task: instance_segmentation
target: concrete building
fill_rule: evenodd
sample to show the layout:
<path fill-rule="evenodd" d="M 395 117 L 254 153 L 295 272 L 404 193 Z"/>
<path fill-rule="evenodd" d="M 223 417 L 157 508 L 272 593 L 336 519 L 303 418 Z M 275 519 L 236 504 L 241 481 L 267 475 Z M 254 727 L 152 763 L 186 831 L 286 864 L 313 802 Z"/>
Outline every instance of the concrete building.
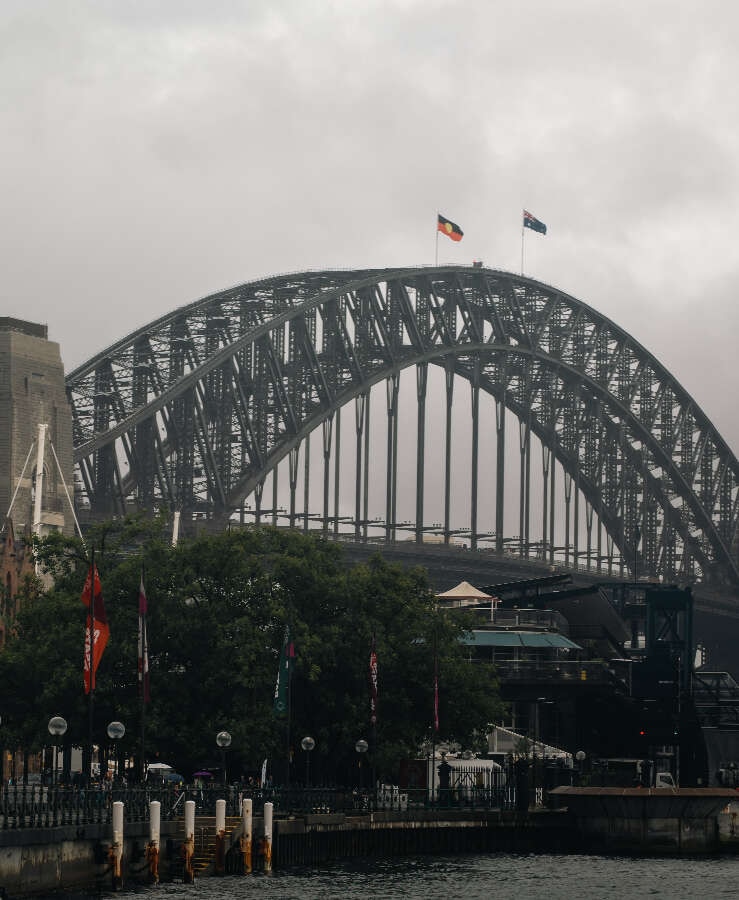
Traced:
<path fill-rule="evenodd" d="M 73 467 L 72 416 L 65 389 L 64 371 L 58 344 L 47 339 L 47 326 L 8 317 L 0 317 L 0 521 L 12 516 L 16 534 L 21 534 L 35 522 L 33 515 L 38 462 L 36 444 L 40 425 L 46 425 L 40 528 L 41 535 L 57 529 L 72 534 L 73 521 L 64 487 L 73 497 Z M 60 463 L 58 468 L 53 452 Z"/>

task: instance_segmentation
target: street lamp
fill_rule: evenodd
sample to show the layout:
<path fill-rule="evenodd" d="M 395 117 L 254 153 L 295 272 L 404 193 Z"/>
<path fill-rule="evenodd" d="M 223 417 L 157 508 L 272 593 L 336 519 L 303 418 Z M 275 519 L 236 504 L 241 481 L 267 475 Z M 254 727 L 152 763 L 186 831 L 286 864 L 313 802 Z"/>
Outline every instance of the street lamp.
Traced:
<path fill-rule="evenodd" d="M 575 755 L 575 758 L 578 764 L 579 781 L 582 785 L 584 763 L 586 758 L 586 753 L 582 750 L 578 750 Z"/>
<path fill-rule="evenodd" d="M 360 791 L 363 790 L 362 755 L 367 752 L 369 746 L 367 741 L 363 739 L 359 739 L 355 745 L 355 749 L 359 756 L 358 760 L 359 776 L 359 783 Z"/>
<path fill-rule="evenodd" d="M 226 760 L 226 749 L 231 745 L 232 738 L 229 732 L 223 730 L 218 733 L 216 737 L 216 743 L 221 750 L 222 758 L 223 780 L 223 784 L 227 785 Z"/>
<path fill-rule="evenodd" d="M 68 725 L 65 719 L 60 716 L 53 716 L 48 723 L 48 730 L 54 739 L 54 763 L 52 779 L 53 784 L 56 784 L 57 779 L 58 757 L 58 747 L 60 738 L 66 733 Z"/>
<path fill-rule="evenodd" d="M 114 745 L 114 751 L 115 773 L 118 779 L 120 776 L 120 766 L 119 759 L 118 742 L 125 734 L 125 726 L 121 722 L 116 720 L 109 723 L 107 727 L 107 735 Z"/>
<path fill-rule="evenodd" d="M 315 741 L 311 736 L 306 736 L 301 741 L 301 746 L 306 754 L 306 787 L 310 787 L 310 752 L 315 748 Z"/>

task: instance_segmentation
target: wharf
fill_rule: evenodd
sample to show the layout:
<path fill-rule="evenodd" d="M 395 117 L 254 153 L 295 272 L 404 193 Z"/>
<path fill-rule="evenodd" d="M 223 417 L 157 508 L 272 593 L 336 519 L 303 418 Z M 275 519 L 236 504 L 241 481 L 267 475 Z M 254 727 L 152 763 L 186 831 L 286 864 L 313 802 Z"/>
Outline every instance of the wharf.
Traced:
<path fill-rule="evenodd" d="M 739 851 L 738 802 L 733 812 L 735 791 L 705 789 L 657 790 L 626 788 L 556 788 L 549 796 L 560 808 L 539 808 L 520 813 L 512 810 L 430 809 L 336 813 L 276 814 L 273 825 L 272 866 L 278 872 L 306 866 L 323 867 L 352 858 L 431 854 L 518 852 L 577 853 L 691 854 Z M 70 826 L 0 831 L 0 886 L 10 898 L 48 896 L 55 891 L 88 888 L 107 891 L 111 886 L 111 871 L 108 853 L 113 836 L 108 826 L 102 824 L 80 828 Z M 148 826 L 142 822 L 126 825 L 123 855 L 123 887 L 149 883 L 145 854 Z M 162 822 L 162 844 L 158 872 L 163 882 L 182 880 L 183 819 Z M 202 850 L 199 878 L 215 872 L 208 860 L 214 827 L 212 818 L 196 818 L 196 852 Z M 240 849 L 241 825 L 229 830 L 224 874 L 243 875 L 245 863 Z M 253 873 L 264 871 L 258 849 L 264 833 L 263 818 L 253 817 Z"/>
<path fill-rule="evenodd" d="M 571 787 L 563 786 L 552 790 L 549 795 L 553 805 L 566 805 L 570 822 L 581 840 L 585 840 L 589 848 L 606 852 L 678 854 L 711 853 L 737 845 L 736 812 L 727 830 L 726 821 L 731 815 L 731 805 L 738 799 L 736 790 L 708 788 Z"/>

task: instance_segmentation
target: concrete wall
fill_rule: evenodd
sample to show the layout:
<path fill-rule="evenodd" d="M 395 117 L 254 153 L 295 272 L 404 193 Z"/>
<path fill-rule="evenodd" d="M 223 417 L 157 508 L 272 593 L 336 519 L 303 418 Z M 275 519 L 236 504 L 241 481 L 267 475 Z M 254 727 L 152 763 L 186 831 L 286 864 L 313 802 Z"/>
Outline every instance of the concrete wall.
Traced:
<path fill-rule="evenodd" d="M 0 833 L 0 888 L 4 888 L 9 897 L 45 897 L 58 890 L 85 889 L 102 889 L 109 891 L 113 885 L 106 853 L 112 842 L 112 831 L 110 827 L 97 825 L 81 827 L 70 826 L 44 829 L 22 829 Z M 148 825 L 143 823 L 134 825 L 127 823 L 124 836 L 123 870 L 123 885 L 147 882 L 148 871 L 143 852 L 148 840 Z M 168 874 L 168 865 L 164 852 L 167 838 L 176 837 L 179 822 L 162 823 L 161 833 L 160 870 L 165 881 Z"/>
<path fill-rule="evenodd" d="M 719 848 L 718 825 L 717 817 L 689 819 L 667 818 L 604 818 L 579 819 L 580 830 L 589 846 L 609 852 L 671 854 L 692 854 L 715 853 Z"/>

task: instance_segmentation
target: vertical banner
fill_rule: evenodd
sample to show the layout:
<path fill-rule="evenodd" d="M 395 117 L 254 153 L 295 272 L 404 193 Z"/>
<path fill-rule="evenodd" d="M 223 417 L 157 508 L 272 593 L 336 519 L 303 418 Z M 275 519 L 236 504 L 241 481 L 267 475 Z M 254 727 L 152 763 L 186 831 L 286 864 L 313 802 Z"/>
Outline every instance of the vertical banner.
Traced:
<path fill-rule="evenodd" d="M 370 654 L 369 667 L 370 697 L 370 723 L 374 726 L 377 722 L 378 698 L 378 666 L 375 636 L 373 635 Z"/>
<path fill-rule="evenodd" d="M 290 628 L 286 625 L 275 687 L 273 708 L 275 716 L 282 717 L 288 713 L 288 699 L 289 681 L 292 664 L 295 655 L 294 646 L 290 638 Z"/>
<path fill-rule="evenodd" d="M 82 602 L 89 610 L 86 621 L 84 664 L 84 686 L 86 695 L 95 689 L 96 673 L 102 656 L 110 636 L 110 631 L 104 607 L 101 584 L 98 571 L 96 566 L 90 566 L 81 597 Z M 91 654 L 91 635 L 94 650 Z"/>

